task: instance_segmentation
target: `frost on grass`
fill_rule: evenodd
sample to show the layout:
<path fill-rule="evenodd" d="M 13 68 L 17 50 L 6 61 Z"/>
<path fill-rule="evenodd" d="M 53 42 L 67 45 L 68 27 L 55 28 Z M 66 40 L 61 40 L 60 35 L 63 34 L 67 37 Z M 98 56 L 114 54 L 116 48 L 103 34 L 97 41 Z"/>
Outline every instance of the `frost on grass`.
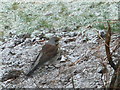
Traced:
<path fill-rule="evenodd" d="M 26 3 L 20 2 L 22 3 L 12 2 L 0 2 L 0 5 L 2 5 L 2 7 L 0 11 L 1 13 L 1 18 L 0 16 L 1 22 L 1 31 L 2 29 L 5 33 L 5 36 L 7 36 L 9 32 L 15 33 L 18 34 L 27 32 L 28 33 L 32 33 L 32 32 L 37 30 L 42 32 L 44 29 L 61 28 L 59 29 L 69 27 L 71 31 L 72 30 L 73 30 L 78 26 L 82 26 L 90 24 L 90 23 L 96 26 L 97 23 L 93 23 L 96 22 L 100 22 L 106 19 L 118 19 L 118 4 L 116 3 L 101 3 L 103 2 L 97 3 L 92 2 L 88 3 L 82 3 L 79 1 L 75 1 L 77 2 L 69 3 L 62 2 L 58 2 L 42 3 L 44 4 L 38 3 Z M 101 26 L 100 28 L 102 28 Z"/>

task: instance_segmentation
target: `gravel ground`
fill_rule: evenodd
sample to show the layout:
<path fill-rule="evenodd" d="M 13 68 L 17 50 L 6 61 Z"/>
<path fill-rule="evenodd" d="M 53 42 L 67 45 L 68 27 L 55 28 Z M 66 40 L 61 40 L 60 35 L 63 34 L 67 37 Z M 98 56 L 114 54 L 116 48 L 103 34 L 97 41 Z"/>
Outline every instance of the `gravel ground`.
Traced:
<path fill-rule="evenodd" d="M 102 69 L 102 63 L 106 64 L 106 66 L 108 69 L 108 73 L 107 80 L 110 80 L 110 77 L 112 73 L 112 70 L 108 64 L 105 63 L 108 61 L 102 61 L 103 58 L 105 58 L 105 51 L 103 43 L 103 40 L 100 39 L 94 29 L 84 28 L 84 31 L 75 33 L 76 32 L 71 32 L 72 34 L 66 33 L 68 34 L 64 35 L 60 41 L 60 47 L 62 51 L 61 59 L 56 61 L 53 63 L 55 67 L 49 63 L 47 66 L 45 63 L 45 65 L 36 70 L 32 76 L 30 77 L 26 77 L 25 74 L 27 70 L 29 70 L 31 64 L 34 59 L 39 51 L 46 41 L 44 42 L 38 42 L 34 43 L 32 42 L 32 38 L 27 38 L 22 42 L 15 46 L 16 41 L 19 42 L 24 38 L 11 38 L 10 41 L 6 42 L 2 45 L 1 46 L 0 50 L 1 49 L 3 68 L 2 66 L 3 75 L 2 77 L 6 74 L 12 70 L 16 70 L 21 72 L 21 73 L 18 78 L 14 79 L 9 79 L 2 82 L 2 86 L 4 87 L 15 88 L 35 88 L 39 87 L 50 88 L 69 88 L 73 87 L 73 82 L 76 88 L 98 88 L 103 87 L 103 82 L 101 81 L 101 76 L 98 72 Z M 118 35 L 113 33 L 111 47 L 113 49 L 119 39 Z M 118 51 L 114 54 L 118 56 Z M 115 60 L 118 57 L 114 57 Z"/>

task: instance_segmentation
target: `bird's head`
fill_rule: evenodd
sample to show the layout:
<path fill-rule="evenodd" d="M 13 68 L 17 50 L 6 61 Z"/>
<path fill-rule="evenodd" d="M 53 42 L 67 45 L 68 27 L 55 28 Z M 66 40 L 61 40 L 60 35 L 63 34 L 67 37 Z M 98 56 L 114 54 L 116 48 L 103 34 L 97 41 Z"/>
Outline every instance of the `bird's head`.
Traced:
<path fill-rule="evenodd" d="M 59 44 L 59 40 L 62 38 L 59 37 L 53 37 L 49 39 L 51 40 L 47 41 L 49 42 L 47 43 L 54 44 L 58 45 Z"/>

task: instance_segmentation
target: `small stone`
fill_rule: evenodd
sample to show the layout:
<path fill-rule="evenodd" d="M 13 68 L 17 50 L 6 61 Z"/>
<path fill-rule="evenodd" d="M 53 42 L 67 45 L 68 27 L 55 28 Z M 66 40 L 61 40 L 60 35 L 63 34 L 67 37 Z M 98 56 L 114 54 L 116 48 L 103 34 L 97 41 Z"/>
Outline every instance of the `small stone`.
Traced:
<path fill-rule="evenodd" d="M 47 33 L 49 34 L 45 34 L 46 39 L 47 38 L 50 38 L 54 36 L 54 34 L 52 33 Z"/>
<path fill-rule="evenodd" d="M 60 62 L 64 62 L 68 59 L 63 55 L 61 57 L 61 58 Z"/>
<path fill-rule="evenodd" d="M 15 46 L 14 42 L 12 41 L 8 43 L 7 42 L 6 47 L 11 48 Z"/>

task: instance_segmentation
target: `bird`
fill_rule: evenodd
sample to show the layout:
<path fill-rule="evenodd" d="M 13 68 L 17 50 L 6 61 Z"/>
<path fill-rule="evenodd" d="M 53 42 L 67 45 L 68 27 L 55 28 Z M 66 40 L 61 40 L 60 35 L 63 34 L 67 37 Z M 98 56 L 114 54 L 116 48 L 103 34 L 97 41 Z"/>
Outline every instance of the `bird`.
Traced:
<path fill-rule="evenodd" d="M 44 63 L 49 62 L 53 62 L 53 61 L 58 59 L 60 55 L 59 44 L 59 42 L 60 38 L 58 37 L 52 37 L 52 39 L 51 37 L 47 43 L 45 43 L 45 46 L 44 44 L 41 50 L 38 54 L 35 60 L 32 64 L 30 69 L 26 74 L 26 76 L 31 76 L 31 75 L 38 67 L 43 65 Z"/>

